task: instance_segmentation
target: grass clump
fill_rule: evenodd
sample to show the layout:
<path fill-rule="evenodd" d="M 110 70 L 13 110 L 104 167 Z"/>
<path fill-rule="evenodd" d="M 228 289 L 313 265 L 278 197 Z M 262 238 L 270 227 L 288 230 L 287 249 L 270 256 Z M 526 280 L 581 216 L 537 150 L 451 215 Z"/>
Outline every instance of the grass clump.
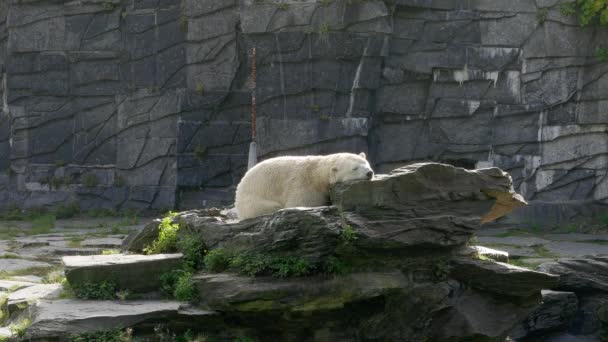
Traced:
<path fill-rule="evenodd" d="M 230 257 L 227 252 L 222 249 L 216 249 L 209 252 L 204 258 L 204 265 L 206 269 L 212 272 L 221 272 L 227 269 L 230 264 Z"/>
<path fill-rule="evenodd" d="M 117 287 L 115 283 L 108 281 L 102 281 L 104 282 L 95 283 L 87 282 L 80 284 L 71 286 L 72 291 L 77 298 L 85 299 L 104 300 L 110 300 L 116 298 Z"/>
<path fill-rule="evenodd" d="M 83 333 L 71 335 L 69 339 L 70 342 L 127 342 L 132 340 L 132 329 L 127 329 L 123 331 L 119 329 L 114 329 L 116 330 L 100 331 Z"/>
<path fill-rule="evenodd" d="M 560 14 L 564 16 L 571 16 L 575 15 L 577 11 L 575 2 L 569 2 L 567 3 L 562 3 L 560 6 Z"/>
<path fill-rule="evenodd" d="M 80 213 L 80 208 L 78 204 L 74 202 L 66 205 L 62 204 L 58 206 L 55 210 L 55 215 L 57 219 L 65 219 L 72 218 L 76 216 Z"/>
<path fill-rule="evenodd" d="M 104 250 L 100 253 L 103 255 L 110 255 L 121 254 L 121 251 L 117 249 L 106 249 L 108 250 Z"/>
<path fill-rule="evenodd" d="M 205 267 L 211 272 L 221 272 L 229 269 L 251 277 L 263 275 L 270 275 L 281 278 L 305 276 L 312 273 L 317 267 L 307 260 L 291 256 L 286 257 L 272 256 L 260 254 L 241 253 L 233 256 L 221 249 L 217 249 L 210 252 L 205 257 Z"/>
<path fill-rule="evenodd" d="M 55 226 L 56 219 L 55 215 L 51 214 L 47 214 L 42 216 L 34 218 L 32 221 L 32 231 L 31 229 L 32 234 L 40 234 L 49 233 Z"/>
<path fill-rule="evenodd" d="M 25 318 L 16 323 L 9 325 L 9 329 L 13 335 L 17 336 L 19 338 L 24 338 L 25 336 L 26 331 L 32 323 L 31 319 L 27 318 Z"/>
<path fill-rule="evenodd" d="M 203 243 L 198 236 L 194 235 L 188 235 L 183 237 L 178 238 L 177 243 L 177 250 L 183 254 L 183 267 L 188 270 L 197 270 L 202 268 L 204 264 L 204 259 L 205 247 Z"/>
<path fill-rule="evenodd" d="M 157 254 L 169 252 L 173 252 L 177 250 L 177 233 L 179 229 L 179 223 L 173 223 L 173 219 L 178 214 L 170 212 L 166 217 L 164 217 L 159 225 L 158 232 L 159 230 L 158 238 L 150 245 L 144 248 L 144 254 Z"/>

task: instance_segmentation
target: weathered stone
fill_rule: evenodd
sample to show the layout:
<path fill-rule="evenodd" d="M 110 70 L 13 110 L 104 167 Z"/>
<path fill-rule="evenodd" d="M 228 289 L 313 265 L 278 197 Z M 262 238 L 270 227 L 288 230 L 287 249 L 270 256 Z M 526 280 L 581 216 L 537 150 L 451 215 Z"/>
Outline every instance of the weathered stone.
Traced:
<path fill-rule="evenodd" d="M 534 271 L 527 269 L 503 263 L 490 262 L 481 260 L 472 260 L 456 259 L 451 262 L 450 276 L 463 282 L 467 282 L 473 287 L 486 291 L 502 295 L 521 297 L 528 297 L 537 294 L 543 289 L 550 289 L 556 287 L 558 280 L 558 276 Z"/>
<path fill-rule="evenodd" d="M 106 281 L 114 282 L 118 289 L 127 289 L 134 292 L 139 292 L 154 291 L 160 289 L 160 276 L 164 273 L 168 272 L 179 266 L 182 256 L 181 254 L 133 255 L 127 255 L 116 254 L 112 255 L 72 256 L 62 258 L 64 264 L 66 277 L 70 284 L 75 287 L 86 283 L 94 283 Z"/>
<path fill-rule="evenodd" d="M 35 283 L 19 281 L 4 280 L 0 280 L 0 291 L 15 291 L 28 287 L 36 285 Z"/>
<path fill-rule="evenodd" d="M 32 325 L 28 328 L 26 338 L 35 339 L 47 339 L 58 338 L 80 333 L 104 330 L 110 330 L 136 326 L 140 324 L 151 322 L 162 323 L 172 320 L 176 321 L 180 319 L 182 308 L 186 309 L 184 303 L 173 301 L 151 301 L 147 300 L 133 301 L 88 301 L 67 299 L 55 301 L 42 300 L 37 303 L 33 313 Z M 218 320 L 215 313 L 203 310 L 195 312 L 189 311 L 181 318 L 187 318 L 192 322 L 199 324 L 210 321 L 216 324 Z"/>
<path fill-rule="evenodd" d="M 575 294 L 571 292 L 561 292 L 546 290 L 542 290 L 542 303 L 527 319 L 520 324 L 510 333 L 510 337 L 517 340 L 526 337 L 530 337 L 547 334 L 548 332 L 555 331 L 565 328 L 572 322 L 578 308 L 578 300 Z"/>

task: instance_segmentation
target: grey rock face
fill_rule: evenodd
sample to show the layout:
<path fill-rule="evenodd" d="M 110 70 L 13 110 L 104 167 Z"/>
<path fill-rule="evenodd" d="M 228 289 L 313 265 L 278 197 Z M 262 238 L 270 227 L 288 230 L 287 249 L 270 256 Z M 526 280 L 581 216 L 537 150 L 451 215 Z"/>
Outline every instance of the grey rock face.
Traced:
<path fill-rule="evenodd" d="M 74 256 L 63 257 L 63 261 L 66 277 L 70 284 L 75 287 L 88 283 L 100 283 L 104 281 L 112 281 L 117 287 L 117 289 L 126 289 L 137 292 L 154 291 L 160 289 L 160 276 L 164 273 L 168 272 L 179 266 L 182 256 L 181 254 L 133 255 L 114 254 L 112 255 Z"/>
<path fill-rule="evenodd" d="M 248 58 L 255 46 L 258 57 L 258 149 L 260 159 L 287 154 L 321 154 L 366 151 L 378 173 L 424 159 L 474 167 L 497 166 L 512 174 L 516 191 L 541 206 L 567 202 L 554 208 L 558 215 L 527 207 L 513 217 L 522 223 L 527 213 L 545 213 L 540 222 L 567 220 L 571 213 L 588 215 L 586 202 L 604 203 L 608 197 L 606 173 L 608 142 L 605 135 L 606 105 L 604 67 L 588 57 L 604 37 L 591 27 L 580 27 L 575 17 L 560 15 L 556 1 L 512 1 L 508 6 L 498 1 L 363 1 L 336 0 L 326 5 L 316 1 L 289 1 L 287 6 L 241 0 L 213 1 L 121 1 L 76 3 L 47 0 L 33 2 L 3 1 L 0 5 L 0 72 L 4 81 L 0 87 L 0 205 L 44 206 L 73 201 L 84 207 L 193 208 L 231 204 L 235 187 L 245 170 L 251 133 Z"/>

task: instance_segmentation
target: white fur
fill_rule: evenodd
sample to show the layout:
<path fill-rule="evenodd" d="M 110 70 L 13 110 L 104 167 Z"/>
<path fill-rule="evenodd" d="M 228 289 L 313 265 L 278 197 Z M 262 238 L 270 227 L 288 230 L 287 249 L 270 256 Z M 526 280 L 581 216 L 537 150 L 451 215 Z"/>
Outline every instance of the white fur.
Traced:
<path fill-rule="evenodd" d="M 370 179 L 369 174 L 373 175 L 373 171 L 365 158 L 365 154 L 338 153 L 325 156 L 312 156 L 298 157 L 294 156 L 271 158 L 260 163 L 247 172 L 237 187 L 235 206 L 240 220 L 273 213 L 281 208 L 300 207 L 313 207 L 327 205 L 329 201 L 329 189 L 331 184 L 339 182 Z"/>

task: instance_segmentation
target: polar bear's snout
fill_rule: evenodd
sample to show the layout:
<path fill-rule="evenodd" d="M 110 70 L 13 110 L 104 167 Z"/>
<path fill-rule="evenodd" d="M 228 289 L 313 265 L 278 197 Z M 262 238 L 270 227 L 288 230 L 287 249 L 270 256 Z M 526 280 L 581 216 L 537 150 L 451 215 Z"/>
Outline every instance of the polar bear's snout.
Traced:
<path fill-rule="evenodd" d="M 373 171 L 368 171 L 366 175 L 367 175 L 368 179 L 370 180 L 372 179 L 374 175 Z"/>

